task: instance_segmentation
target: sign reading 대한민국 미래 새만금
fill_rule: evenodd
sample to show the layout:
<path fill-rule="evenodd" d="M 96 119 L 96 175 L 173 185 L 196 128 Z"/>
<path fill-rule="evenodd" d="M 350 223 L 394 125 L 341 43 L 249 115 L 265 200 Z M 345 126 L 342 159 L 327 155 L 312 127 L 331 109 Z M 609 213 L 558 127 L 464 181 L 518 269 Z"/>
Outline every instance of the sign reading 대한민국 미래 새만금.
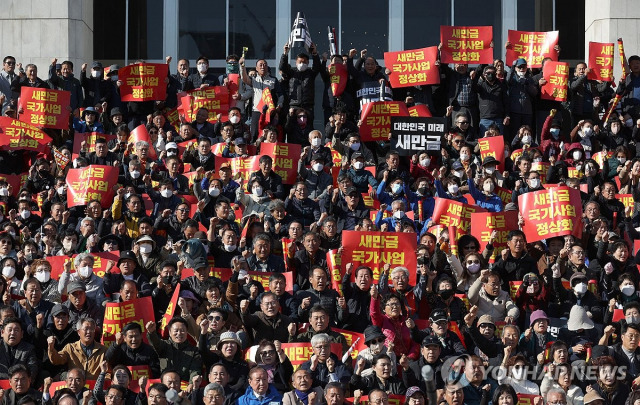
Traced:
<path fill-rule="evenodd" d="M 391 117 L 391 141 L 392 149 L 396 151 L 401 155 L 411 155 L 427 151 L 432 151 L 439 152 L 441 148 L 441 139 L 447 129 L 446 118 L 436 117 L 397 117 Z"/>

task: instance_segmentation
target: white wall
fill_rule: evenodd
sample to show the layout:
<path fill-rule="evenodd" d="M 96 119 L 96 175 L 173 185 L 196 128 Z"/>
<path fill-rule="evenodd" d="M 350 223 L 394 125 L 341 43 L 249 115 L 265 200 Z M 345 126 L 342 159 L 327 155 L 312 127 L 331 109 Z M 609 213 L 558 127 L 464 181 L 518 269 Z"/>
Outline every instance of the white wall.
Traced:
<path fill-rule="evenodd" d="M 64 60 L 71 60 L 74 64 L 74 71 L 77 75 L 83 62 L 91 64 L 93 52 L 93 0 L 2 0 L 0 6 L 0 58 L 9 55 L 14 56 L 24 66 L 29 63 L 35 63 L 39 69 L 39 76 L 46 80 L 49 66 L 53 58 L 57 58 L 59 63 Z"/>

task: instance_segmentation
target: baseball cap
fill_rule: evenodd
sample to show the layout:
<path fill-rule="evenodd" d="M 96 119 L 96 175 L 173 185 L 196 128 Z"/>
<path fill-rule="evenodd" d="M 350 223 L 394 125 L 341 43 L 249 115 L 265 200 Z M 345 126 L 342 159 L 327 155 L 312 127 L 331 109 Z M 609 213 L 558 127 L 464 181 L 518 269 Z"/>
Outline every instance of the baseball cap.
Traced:
<path fill-rule="evenodd" d="M 518 58 L 520 59 L 517 59 L 514 65 L 515 66 L 527 65 L 527 61 L 523 58 Z"/>
<path fill-rule="evenodd" d="M 86 292 L 86 288 L 85 284 L 79 281 L 70 282 L 67 288 L 67 293 L 70 294 L 77 291 L 82 291 Z"/>
<path fill-rule="evenodd" d="M 52 309 L 51 313 L 54 317 L 62 313 L 66 313 L 68 316 L 69 312 L 69 309 L 65 306 L 61 304 L 55 304 L 53 308 Z"/>

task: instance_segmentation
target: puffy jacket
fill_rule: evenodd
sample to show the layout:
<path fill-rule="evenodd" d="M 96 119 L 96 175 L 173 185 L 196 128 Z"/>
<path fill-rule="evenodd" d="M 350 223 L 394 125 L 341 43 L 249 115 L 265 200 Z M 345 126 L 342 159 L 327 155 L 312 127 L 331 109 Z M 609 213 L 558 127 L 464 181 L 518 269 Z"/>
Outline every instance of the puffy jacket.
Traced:
<path fill-rule="evenodd" d="M 150 378 L 160 378 L 160 368 L 159 359 L 157 354 L 151 345 L 143 343 L 136 349 L 131 348 L 124 343 L 119 345 L 114 343 L 109 346 L 105 355 L 106 360 L 112 368 L 120 364 L 128 366 L 138 366 L 145 365 L 149 366 L 151 374 Z"/>
<path fill-rule="evenodd" d="M 405 324 L 406 316 L 403 316 L 396 320 L 390 318 L 383 314 L 380 308 L 380 298 L 379 295 L 376 299 L 372 299 L 370 303 L 370 311 L 372 324 L 381 328 L 385 336 L 388 343 L 394 342 L 394 353 L 400 358 L 403 354 L 414 360 L 418 359 L 419 355 L 420 345 L 411 339 L 411 334 L 409 329 Z"/>
<path fill-rule="evenodd" d="M 504 319 L 504 317 L 509 316 L 517 319 L 519 315 L 519 311 L 517 307 L 511 299 L 509 293 L 501 289 L 496 299 L 491 299 L 487 294 L 482 285 L 482 278 L 478 278 L 471 286 L 468 293 L 468 298 L 471 305 L 478 305 L 478 317 L 486 314 L 490 315 L 495 319 Z"/>
<path fill-rule="evenodd" d="M 269 388 L 266 394 L 265 394 L 260 401 L 255 395 L 251 387 L 247 387 L 244 395 L 237 399 L 237 405 L 267 405 L 273 403 L 279 404 L 282 403 L 282 395 L 278 391 L 273 385 L 269 385 Z"/>
<path fill-rule="evenodd" d="M 154 332 L 147 332 L 148 340 L 158 354 L 161 370 L 169 368 L 174 369 L 180 376 L 181 380 L 186 381 L 190 381 L 195 375 L 202 375 L 202 359 L 200 353 L 197 348 L 186 341 L 182 343 L 176 343 L 170 339 L 166 340 L 161 340 L 158 334 Z"/>
<path fill-rule="evenodd" d="M 8 371 L 13 365 L 21 364 L 27 367 L 30 371 L 32 375 L 37 375 L 39 370 L 39 362 L 35 352 L 34 346 L 24 341 L 22 341 L 12 348 L 3 341 L 0 344 L 0 379 L 8 380 L 10 378 Z M 12 349 L 14 353 L 10 353 Z"/>
<path fill-rule="evenodd" d="M 508 76 L 509 98 L 509 112 L 525 115 L 533 115 L 533 101 L 538 91 L 538 90 L 531 76 L 527 76 L 520 78 L 514 73 L 515 69 L 513 69 Z"/>
<path fill-rule="evenodd" d="M 292 68 L 288 61 L 288 55 L 283 54 L 280 60 L 279 69 L 282 73 L 283 78 L 288 85 L 287 92 L 289 96 L 289 105 L 292 107 L 312 108 L 315 100 L 315 79 L 322 67 L 318 53 L 312 55 L 313 65 L 311 69 L 308 68 L 304 71 L 300 71 L 296 68 Z"/>

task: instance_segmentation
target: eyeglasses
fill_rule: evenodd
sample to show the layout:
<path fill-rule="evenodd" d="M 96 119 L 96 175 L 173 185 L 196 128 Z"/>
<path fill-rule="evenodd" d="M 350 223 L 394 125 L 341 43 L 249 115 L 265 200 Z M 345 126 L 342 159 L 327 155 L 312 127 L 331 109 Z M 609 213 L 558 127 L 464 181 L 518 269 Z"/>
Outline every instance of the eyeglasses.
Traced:
<path fill-rule="evenodd" d="M 385 341 L 385 339 L 383 338 L 379 338 L 374 340 L 373 340 L 368 343 L 371 345 L 380 343 L 384 343 Z"/>
<path fill-rule="evenodd" d="M 176 210 L 182 212 L 188 212 L 186 213 L 190 212 L 190 209 L 186 208 L 180 208 Z"/>
<path fill-rule="evenodd" d="M 105 398 L 109 400 L 121 400 L 122 398 L 121 396 L 117 395 L 107 395 Z"/>
<path fill-rule="evenodd" d="M 278 302 L 274 301 L 265 302 L 264 301 L 261 303 L 267 307 L 274 307 L 278 304 L 276 303 Z"/>
<path fill-rule="evenodd" d="M 218 322 L 222 320 L 222 316 L 218 316 L 220 315 L 216 316 L 208 316 L 207 320 L 208 319 L 211 322 Z"/>
<path fill-rule="evenodd" d="M 402 305 L 398 302 L 394 302 L 396 301 L 392 302 L 388 302 L 387 301 L 386 306 L 393 307 L 399 307 Z"/>
<path fill-rule="evenodd" d="M 259 353 L 263 356 L 273 356 L 275 354 L 275 350 L 266 350 Z"/>
<path fill-rule="evenodd" d="M 481 262 L 478 260 L 467 260 L 466 264 L 469 265 L 475 264 L 479 264 Z"/>

